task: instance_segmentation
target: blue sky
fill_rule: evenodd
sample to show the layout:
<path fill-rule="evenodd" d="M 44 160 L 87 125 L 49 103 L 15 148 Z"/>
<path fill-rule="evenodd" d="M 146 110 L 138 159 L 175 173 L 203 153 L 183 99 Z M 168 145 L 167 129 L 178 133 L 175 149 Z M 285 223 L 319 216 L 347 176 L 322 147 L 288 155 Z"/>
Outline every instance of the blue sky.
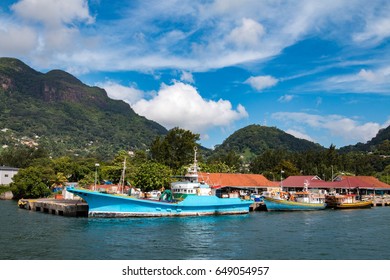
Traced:
<path fill-rule="evenodd" d="M 167 0 L 163 1 L 55 0 L 3 0 L 0 5 L 0 56 L 16 57 L 39 71 L 46 72 L 52 69 L 62 69 L 71 73 L 87 84 L 103 87 L 111 98 L 124 100 L 139 114 L 156 121 L 169 129 L 176 126 L 201 134 L 201 144 L 209 148 L 221 143 L 236 130 L 251 124 L 258 124 L 277 127 L 295 136 L 316 142 L 326 147 L 333 143 L 337 147 L 369 141 L 380 129 L 390 125 L 390 2 L 375 0 L 369 2 L 357 0 L 311 1 L 209 0 L 205 1 Z"/>

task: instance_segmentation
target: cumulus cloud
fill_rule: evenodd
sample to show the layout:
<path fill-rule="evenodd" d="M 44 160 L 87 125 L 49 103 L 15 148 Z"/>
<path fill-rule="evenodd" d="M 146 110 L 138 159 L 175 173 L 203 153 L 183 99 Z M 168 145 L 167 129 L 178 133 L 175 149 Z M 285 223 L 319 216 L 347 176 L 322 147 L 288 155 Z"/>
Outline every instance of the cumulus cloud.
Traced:
<path fill-rule="evenodd" d="M 268 76 L 252 76 L 245 81 L 244 83 L 248 84 L 252 87 L 258 91 L 260 91 L 266 88 L 272 87 L 278 83 L 278 79 L 275 78 L 271 76 L 267 75 Z"/>
<path fill-rule="evenodd" d="M 143 99 L 137 102 L 132 106 L 135 112 L 159 123 L 169 129 L 177 126 L 183 128 L 199 133 L 206 131 L 214 127 L 220 127 L 228 126 L 235 121 L 248 117 L 248 114 L 242 105 L 238 105 L 237 109 L 233 109 L 232 105 L 229 101 L 221 99 L 217 101 L 207 100 L 203 99 L 194 86 L 180 82 L 176 82 L 172 85 L 167 85 L 163 84 L 155 97 L 149 100 Z"/>
<path fill-rule="evenodd" d="M 304 113 L 296 112 L 279 112 L 272 114 L 272 119 L 283 121 L 286 125 L 297 124 L 302 124 L 317 129 L 326 129 L 332 136 L 341 137 L 346 141 L 365 142 L 370 140 L 378 133 L 379 129 L 386 127 L 389 121 L 382 125 L 374 122 L 360 123 L 353 119 L 339 115 L 330 115 L 324 116 Z"/>
<path fill-rule="evenodd" d="M 289 95 L 287 94 L 282 96 L 277 100 L 282 103 L 287 103 L 293 100 L 294 96 L 295 95 Z"/>

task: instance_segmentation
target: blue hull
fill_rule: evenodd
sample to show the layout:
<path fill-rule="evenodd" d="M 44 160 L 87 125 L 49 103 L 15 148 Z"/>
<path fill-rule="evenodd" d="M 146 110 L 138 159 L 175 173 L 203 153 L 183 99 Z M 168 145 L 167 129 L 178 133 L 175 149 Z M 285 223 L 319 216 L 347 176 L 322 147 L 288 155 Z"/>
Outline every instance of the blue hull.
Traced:
<path fill-rule="evenodd" d="M 264 197 L 264 202 L 268 211 L 292 211 L 313 210 L 321 210 L 325 209 L 326 205 L 326 203 L 304 203 L 292 201 L 283 200 L 270 198 L 271 197 Z"/>
<path fill-rule="evenodd" d="M 122 195 L 107 194 L 89 190 L 69 188 L 68 191 L 83 198 L 89 204 L 89 216 L 96 217 L 149 217 L 172 216 L 189 216 L 212 215 L 239 214 L 245 214 L 249 212 L 249 206 L 254 202 L 249 200 L 243 200 L 239 198 L 219 198 L 215 196 L 199 196 L 195 195 L 187 196 L 183 201 L 177 202 L 166 202 L 143 199 Z"/>

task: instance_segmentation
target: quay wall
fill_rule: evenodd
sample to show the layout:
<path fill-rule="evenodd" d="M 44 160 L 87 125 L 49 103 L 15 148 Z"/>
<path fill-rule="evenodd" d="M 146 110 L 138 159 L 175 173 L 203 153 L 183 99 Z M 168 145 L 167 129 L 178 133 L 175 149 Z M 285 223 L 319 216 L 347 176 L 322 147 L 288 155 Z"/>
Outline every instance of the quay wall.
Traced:
<path fill-rule="evenodd" d="M 19 207 L 23 209 L 40 212 L 63 216 L 76 217 L 88 217 L 88 204 L 80 200 L 64 200 L 66 199 L 61 200 L 51 199 L 21 199 L 18 203 Z"/>

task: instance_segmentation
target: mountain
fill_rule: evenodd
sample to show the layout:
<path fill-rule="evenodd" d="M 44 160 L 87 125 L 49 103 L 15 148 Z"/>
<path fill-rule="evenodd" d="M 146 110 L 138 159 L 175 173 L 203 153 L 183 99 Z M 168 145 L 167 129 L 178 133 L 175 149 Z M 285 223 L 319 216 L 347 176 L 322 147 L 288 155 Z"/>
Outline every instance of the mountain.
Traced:
<path fill-rule="evenodd" d="M 159 124 L 137 115 L 126 102 L 110 99 L 102 88 L 87 86 L 69 73 L 59 70 L 53 70 L 45 74 L 34 70 L 19 60 L 11 58 L 0 58 L 0 150 L 2 146 L 18 145 L 22 143 L 32 146 L 43 146 L 54 156 L 67 154 L 96 155 L 107 157 L 111 156 L 121 149 L 129 150 L 134 149 L 146 148 L 156 136 L 166 134 L 167 130 Z"/>
<path fill-rule="evenodd" d="M 220 145 L 215 149 L 215 153 L 234 151 L 241 154 L 259 155 L 266 150 L 271 149 L 284 149 L 284 150 L 300 152 L 305 151 L 322 149 L 323 147 L 307 140 L 297 138 L 281 130 L 274 127 L 269 127 L 258 125 L 250 125 L 238 130 L 230 136 Z"/>
<path fill-rule="evenodd" d="M 387 126 L 389 127 L 379 130 L 376 136 L 366 143 L 358 143 L 355 145 L 351 145 L 340 148 L 340 152 L 344 153 L 353 151 L 368 152 L 376 152 L 383 155 L 390 155 L 390 126 Z"/>

